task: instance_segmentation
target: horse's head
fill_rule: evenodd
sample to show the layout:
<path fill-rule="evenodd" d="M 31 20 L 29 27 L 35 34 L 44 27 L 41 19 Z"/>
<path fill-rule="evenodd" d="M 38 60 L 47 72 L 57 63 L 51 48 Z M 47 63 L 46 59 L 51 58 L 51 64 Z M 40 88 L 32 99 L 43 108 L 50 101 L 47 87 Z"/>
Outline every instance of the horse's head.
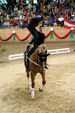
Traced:
<path fill-rule="evenodd" d="M 47 54 L 47 50 L 45 44 L 43 44 L 39 46 L 38 49 L 38 60 L 41 62 L 46 62 L 47 58 L 47 56 L 51 55 L 48 53 Z"/>

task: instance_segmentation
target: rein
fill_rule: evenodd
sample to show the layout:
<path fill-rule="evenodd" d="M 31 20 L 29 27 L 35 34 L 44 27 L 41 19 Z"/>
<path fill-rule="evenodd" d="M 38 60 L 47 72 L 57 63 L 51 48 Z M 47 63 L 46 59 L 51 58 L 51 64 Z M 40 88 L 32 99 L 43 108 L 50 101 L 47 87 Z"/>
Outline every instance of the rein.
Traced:
<path fill-rule="evenodd" d="M 26 56 L 29 61 L 38 66 L 41 67 L 40 65 L 32 60 L 28 57 Z M 42 68 L 43 68 L 43 67 L 42 66 Z"/>

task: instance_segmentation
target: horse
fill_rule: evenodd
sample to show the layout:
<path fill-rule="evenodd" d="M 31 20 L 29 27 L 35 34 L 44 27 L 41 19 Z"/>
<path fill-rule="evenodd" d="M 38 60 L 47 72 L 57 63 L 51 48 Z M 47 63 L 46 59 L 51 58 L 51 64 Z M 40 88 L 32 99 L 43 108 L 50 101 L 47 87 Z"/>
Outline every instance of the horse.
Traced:
<path fill-rule="evenodd" d="M 42 77 L 42 85 L 39 89 L 39 91 L 43 91 L 46 81 L 45 78 L 45 67 L 47 60 L 47 56 L 51 54 L 48 54 L 46 48 L 45 44 L 42 44 L 37 47 L 39 48 L 36 48 L 36 49 L 29 58 L 27 57 L 29 60 L 29 66 L 30 70 L 29 72 L 26 68 L 27 77 L 28 81 L 28 85 L 31 90 L 31 98 L 33 99 L 35 95 L 34 89 L 35 87 L 35 77 L 37 73 L 40 73 Z M 26 58 L 24 55 L 24 64 L 26 59 Z M 31 76 L 31 82 L 29 78 L 29 77 Z"/>

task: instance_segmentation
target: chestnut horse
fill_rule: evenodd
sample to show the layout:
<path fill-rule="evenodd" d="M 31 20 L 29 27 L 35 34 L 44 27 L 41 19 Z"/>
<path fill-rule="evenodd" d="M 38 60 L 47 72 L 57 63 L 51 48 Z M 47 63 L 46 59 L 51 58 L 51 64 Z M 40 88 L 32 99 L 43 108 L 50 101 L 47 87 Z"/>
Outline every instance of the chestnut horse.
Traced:
<path fill-rule="evenodd" d="M 46 49 L 45 44 L 40 44 L 42 45 L 38 46 L 38 48 L 34 51 L 32 55 L 31 54 L 29 58 L 27 57 L 29 60 L 29 66 L 30 70 L 29 72 L 26 68 L 27 77 L 28 81 L 28 85 L 31 90 L 31 98 L 34 98 L 35 94 L 34 92 L 35 82 L 35 77 L 37 73 L 40 73 L 42 77 L 42 85 L 39 89 L 39 91 L 42 91 L 46 82 L 45 77 L 45 65 L 47 60 L 47 56 L 50 54 L 47 54 L 47 50 Z M 25 64 L 26 57 L 24 57 L 24 62 Z M 30 83 L 29 77 L 31 77 L 31 81 Z"/>

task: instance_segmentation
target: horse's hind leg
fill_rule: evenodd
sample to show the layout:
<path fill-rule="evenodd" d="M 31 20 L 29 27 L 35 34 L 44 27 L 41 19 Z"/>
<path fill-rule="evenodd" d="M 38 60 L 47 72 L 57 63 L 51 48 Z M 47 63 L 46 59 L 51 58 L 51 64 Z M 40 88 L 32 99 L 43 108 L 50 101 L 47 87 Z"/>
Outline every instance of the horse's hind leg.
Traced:
<path fill-rule="evenodd" d="M 45 71 L 44 71 L 41 73 L 42 77 L 42 85 L 39 89 L 39 91 L 43 91 L 46 81 L 45 78 Z"/>
<path fill-rule="evenodd" d="M 31 84 L 29 71 L 26 69 L 27 76 L 28 88 L 31 89 Z"/>

